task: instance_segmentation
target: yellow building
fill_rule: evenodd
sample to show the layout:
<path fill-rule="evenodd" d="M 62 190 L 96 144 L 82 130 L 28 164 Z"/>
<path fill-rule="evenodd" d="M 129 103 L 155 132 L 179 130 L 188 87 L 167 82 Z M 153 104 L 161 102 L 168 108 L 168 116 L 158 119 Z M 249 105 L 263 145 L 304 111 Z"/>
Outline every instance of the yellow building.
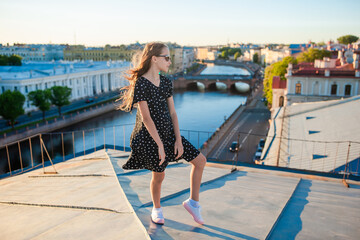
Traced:
<path fill-rule="evenodd" d="M 87 48 L 83 45 L 76 45 L 72 46 L 68 46 L 64 51 L 64 60 L 70 60 L 68 61 L 79 60 L 89 60 L 98 61 L 119 60 L 125 60 L 130 61 L 135 51 L 136 50 L 128 49 L 125 45 L 118 46 L 114 46 L 106 45 L 105 48 L 101 47 L 89 47 Z"/>
<path fill-rule="evenodd" d="M 180 48 L 170 48 L 170 52 L 171 58 L 172 63 L 169 70 L 169 74 L 173 74 L 178 73 L 184 71 L 183 66 L 183 48 L 179 47 Z"/>

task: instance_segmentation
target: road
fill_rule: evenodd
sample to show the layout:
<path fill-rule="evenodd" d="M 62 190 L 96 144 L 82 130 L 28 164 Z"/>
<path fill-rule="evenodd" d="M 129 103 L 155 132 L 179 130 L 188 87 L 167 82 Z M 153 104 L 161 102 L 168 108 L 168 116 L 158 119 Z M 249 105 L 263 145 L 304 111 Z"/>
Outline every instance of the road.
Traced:
<path fill-rule="evenodd" d="M 232 142 L 239 140 L 240 146 L 237 160 L 241 162 L 252 163 L 252 159 L 256 151 L 259 140 L 267 134 L 270 116 L 270 112 L 261 100 L 261 94 L 262 90 L 259 88 L 255 94 L 256 103 L 252 106 L 248 106 L 240 116 L 237 120 L 235 125 L 225 133 L 223 138 L 219 141 L 220 143 L 217 147 L 211 154 L 208 158 L 210 160 L 214 160 L 223 162 L 227 162 L 236 160 L 236 155 L 234 152 L 230 152 L 229 148 Z"/>

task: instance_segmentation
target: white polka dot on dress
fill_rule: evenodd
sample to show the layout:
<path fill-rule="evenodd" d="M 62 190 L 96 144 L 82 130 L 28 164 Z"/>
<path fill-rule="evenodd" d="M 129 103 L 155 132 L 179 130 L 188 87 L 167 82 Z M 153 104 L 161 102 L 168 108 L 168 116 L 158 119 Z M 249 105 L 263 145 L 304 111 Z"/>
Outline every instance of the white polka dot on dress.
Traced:
<path fill-rule="evenodd" d="M 182 156 L 178 159 L 175 159 L 174 149 L 175 139 L 175 135 L 171 117 L 169 111 L 166 99 L 173 95 L 173 86 L 171 80 L 160 74 L 160 84 L 158 87 L 144 77 L 140 77 L 135 84 L 133 102 L 132 107 L 140 101 L 146 101 L 148 105 L 151 117 L 155 125 L 164 146 L 166 156 L 165 161 L 161 166 L 158 165 L 160 161 L 158 153 L 158 149 L 157 145 L 147 130 L 142 120 L 140 111 L 137 111 L 136 119 L 136 123 L 130 138 L 131 153 L 126 163 L 121 168 L 129 170 L 134 169 L 147 169 L 156 172 L 163 172 L 167 166 L 169 162 L 176 161 L 180 159 L 183 159 L 189 162 L 197 157 L 200 153 L 185 137 L 181 136 L 184 152 Z"/>

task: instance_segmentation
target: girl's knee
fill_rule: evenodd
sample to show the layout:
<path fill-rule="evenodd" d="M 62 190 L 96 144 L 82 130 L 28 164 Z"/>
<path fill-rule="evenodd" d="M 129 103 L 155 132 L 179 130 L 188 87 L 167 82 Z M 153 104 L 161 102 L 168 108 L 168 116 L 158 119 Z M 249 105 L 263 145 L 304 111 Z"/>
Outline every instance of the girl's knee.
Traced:
<path fill-rule="evenodd" d="M 191 162 L 193 163 L 195 167 L 199 167 L 204 168 L 206 164 L 206 160 L 207 161 L 205 156 L 201 153 Z"/>
<path fill-rule="evenodd" d="M 152 176 L 152 180 L 156 182 L 162 182 L 164 180 L 165 176 L 165 171 L 163 172 L 153 172 Z"/>

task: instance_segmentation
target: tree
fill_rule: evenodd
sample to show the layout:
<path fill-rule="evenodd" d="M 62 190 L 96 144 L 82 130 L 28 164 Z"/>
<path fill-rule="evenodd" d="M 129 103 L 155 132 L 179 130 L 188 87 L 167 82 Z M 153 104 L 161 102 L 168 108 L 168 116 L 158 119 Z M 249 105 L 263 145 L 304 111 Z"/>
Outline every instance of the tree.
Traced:
<path fill-rule="evenodd" d="M 48 89 L 44 90 L 39 90 L 33 91 L 28 94 L 28 99 L 33 103 L 31 104 L 37 107 L 42 111 L 43 115 L 43 121 L 45 121 L 45 112 L 49 110 L 51 105 L 50 96 L 51 98 L 51 91 Z"/>
<path fill-rule="evenodd" d="M 259 59 L 258 53 L 255 53 L 253 56 L 253 61 L 254 63 L 258 63 Z"/>
<path fill-rule="evenodd" d="M 327 51 L 328 50 L 323 50 L 311 48 L 310 47 L 307 51 L 303 52 L 297 57 L 297 61 L 300 63 L 301 62 L 314 62 L 316 58 L 317 59 L 322 59 L 325 57 L 329 57 L 331 56 L 331 52 Z"/>
<path fill-rule="evenodd" d="M 21 59 L 22 61 L 22 57 L 13 54 L 9 57 L 5 55 L 0 55 L 0 66 L 9 66 L 7 65 L 14 66 L 21 66 L 22 64 Z"/>
<path fill-rule="evenodd" d="M 237 58 L 241 56 L 241 53 L 240 52 L 236 52 L 234 56 L 234 59 L 237 60 Z"/>
<path fill-rule="evenodd" d="M 61 111 L 61 107 L 67 105 L 71 104 L 70 103 L 69 99 L 71 95 L 72 89 L 68 87 L 64 86 L 53 86 L 50 90 L 51 92 L 50 99 L 52 103 L 58 107 L 59 116 L 61 117 L 62 116 Z"/>
<path fill-rule="evenodd" d="M 297 60 L 290 56 L 286 57 L 281 61 L 274 63 L 267 67 L 266 66 L 265 73 L 263 82 L 264 88 L 264 96 L 266 97 L 268 106 L 270 105 L 271 107 L 272 103 L 272 87 L 273 77 L 276 76 L 280 76 L 281 80 L 286 80 L 285 75 L 287 71 L 287 68 L 289 63 L 296 64 Z"/>
<path fill-rule="evenodd" d="M 223 52 L 222 50 L 221 57 L 221 58 L 226 59 L 228 59 L 228 53 L 225 49 Z"/>
<path fill-rule="evenodd" d="M 342 36 L 337 39 L 339 43 L 344 44 L 350 44 L 357 41 L 359 38 L 359 37 L 352 35 L 344 35 L 346 36 Z"/>
<path fill-rule="evenodd" d="M 9 58 L 8 62 L 10 66 L 21 66 L 22 64 L 21 59 L 22 61 L 22 57 L 21 57 L 17 55 L 11 55 Z"/>
<path fill-rule="evenodd" d="M 9 120 L 13 130 L 16 118 L 21 115 L 25 113 L 24 112 L 23 106 L 25 101 L 25 96 L 20 92 L 16 90 L 14 91 L 7 90 L 2 94 L 0 96 L 0 114 L 4 119 Z"/>

